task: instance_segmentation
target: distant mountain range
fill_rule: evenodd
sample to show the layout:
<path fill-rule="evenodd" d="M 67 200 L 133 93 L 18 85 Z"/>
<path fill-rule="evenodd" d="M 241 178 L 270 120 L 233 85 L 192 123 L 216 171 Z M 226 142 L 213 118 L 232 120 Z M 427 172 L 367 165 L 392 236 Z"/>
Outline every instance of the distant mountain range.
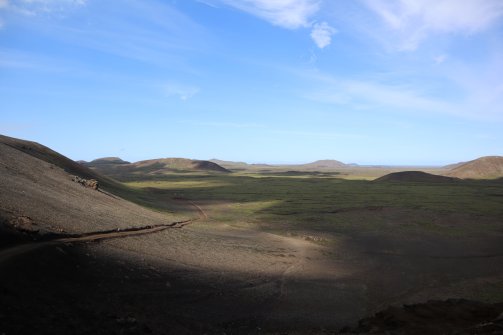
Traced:
<path fill-rule="evenodd" d="M 171 172 L 203 171 L 221 173 L 228 173 L 234 170 L 253 169 L 257 170 L 280 169 L 291 171 L 324 171 L 348 169 L 365 169 L 369 167 L 348 164 L 335 160 L 326 159 L 305 164 L 287 165 L 252 164 L 215 159 L 209 160 L 195 160 L 183 158 L 166 158 L 146 160 L 132 163 L 117 157 L 107 157 L 96 159 L 90 162 L 80 161 L 76 162 L 38 143 L 22 140 L 0 135 L 0 142 L 39 159 L 63 168 L 68 172 L 87 178 L 99 180 L 101 185 L 120 191 L 123 186 L 108 177 L 119 179 L 124 176 L 131 176 L 136 174 L 147 175 L 156 175 Z M 486 156 L 469 161 L 446 165 L 433 173 L 455 178 L 466 179 L 490 179 L 503 178 L 503 156 Z M 392 176 L 391 178 L 413 177 L 412 179 L 425 177 L 415 174 L 410 176 L 404 175 Z"/>
<path fill-rule="evenodd" d="M 503 177 L 503 156 L 484 156 L 468 162 L 462 162 L 451 164 L 441 167 L 439 173 L 448 177 L 467 179 L 491 179 Z M 319 160 L 311 163 L 290 165 L 249 164 L 242 162 L 236 162 L 213 159 L 211 161 L 231 170 L 236 169 L 253 169 L 262 168 L 264 169 L 273 167 L 297 171 L 318 171 L 336 170 L 354 168 L 389 168 L 385 166 L 360 166 L 357 164 L 346 164 L 337 160 Z M 426 176 L 410 175 L 400 175 L 396 176 L 392 176 L 392 179 L 397 178 L 419 177 L 419 179 Z"/>
<path fill-rule="evenodd" d="M 228 161 L 216 159 L 211 159 L 210 161 L 220 165 L 225 168 L 230 169 L 236 169 L 259 168 L 269 168 L 273 167 L 289 169 L 296 170 L 313 170 L 320 169 L 324 170 L 331 169 L 345 168 L 359 166 L 356 164 L 346 164 L 342 162 L 335 160 L 319 160 L 314 162 L 303 164 L 249 164 L 244 162 L 240 162 Z"/>

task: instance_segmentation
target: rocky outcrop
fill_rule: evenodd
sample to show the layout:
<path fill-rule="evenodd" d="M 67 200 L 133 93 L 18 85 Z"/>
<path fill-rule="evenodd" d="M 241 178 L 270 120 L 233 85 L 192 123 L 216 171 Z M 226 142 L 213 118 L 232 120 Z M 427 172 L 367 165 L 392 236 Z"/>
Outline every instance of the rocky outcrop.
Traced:
<path fill-rule="evenodd" d="M 85 187 L 92 188 L 90 189 L 98 190 L 99 188 L 99 183 L 97 180 L 93 179 L 87 179 L 76 176 L 72 176 L 72 181 L 76 182 L 80 184 Z"/>

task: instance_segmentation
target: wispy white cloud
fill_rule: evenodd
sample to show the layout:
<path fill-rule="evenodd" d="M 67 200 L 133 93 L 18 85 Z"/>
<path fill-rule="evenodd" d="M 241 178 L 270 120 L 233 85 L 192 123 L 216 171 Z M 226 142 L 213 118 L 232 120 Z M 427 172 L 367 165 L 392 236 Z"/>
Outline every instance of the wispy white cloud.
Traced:
<path fill-rule="evenodd" d="M 69 12 L 85 5 L 86 5 L 87 0 L 0 0 L 0 15 L 4 16 L 11 13 L 22 16 L 31 17 L 44 15 L 49 16 L 64 16 Z M 0 16 L 0 30 L 4 27 L 8 21 L 4 18 Z"/>
<path fill-rule="evenodd" d="M 0 48 L 0 68 L 14 70 L 26 70 L 43 72 L 60 73 L 66 72 L 75 74 L 83 68 L 82 64 L 76 64 L 70 60 L 64 59 L 55 59 L 44 55 L 22 51 L 16 49 Z"/>
<path fill-rule="evenodd" d="M 214 8 L 218 8 L 218 7 L 215 2 L 213 2 L 210 0 L 195 0 L 198 2 Z"/>
<path fill-rule="evenodd" d="M 420 43 L 433 34 L 444 33 L 458 33 L 473 34 L 487 29 L 503 17 L 503 1 L 499 0 L 402 0 L 395 1 L 384 0 L 362 0 L 370 10 L 374 12 L 385 24 L 389 30 L 395 34 L 394 38 L 399 38 L 398 49 L 403 50 L 416 50 Z"/>
<path fill-rule="evenodd" d="M 487 65 L 486 70 L 480 68 L 474 69 L 464 66 L 450 67 L 450 88 L 456 92 L 456 98 L 450 97 L 445 98 L 435 94 L 434 90 L 429 89 L 423 85 L 416 85 L 412 82 L 400 85 L 396 83 L 397 78 L 393 76 L 386 80 L 377 80 L 369 77 L 360 79 L 334 77 L 317 71 L 300 71 L 295 69 L 289 70 L 309 83 L 312 88 L 302 93 L 305 98 L 315 101 L 343 106 L 352 111 L 360 110 L 380 112 L 384 111 L 396 113 L 417 113 L 435 115 L 448 115 L 468 119 L 503 121 L 503 81 L 498 78 L 503 78 L 503 74 L 499 70 L 491 75 L 484 73 L 490 68 L 494 70 L 495 64 Z M 501 61 L 495 61 L 502 66 Z"/>
<path fill-rule="evenodd" d="M 0 0 L 0 9 L 6 9 L 20 14 L 27 15 L 37 15 L 42 14 L 61 13 L 70 10 L 74 8 L 86 5 L 87 0 L 10 0 Z"/>
<path fill-rule="evenodd" d="M 223 3 L 261 18 L 275 25 L 290 29 L 295 29 L 301 27 L 307 27 L 310 25 L 309 18 L 319 10 L 319 0 L 218 0 Z"/>
<path fill-rule="evenodd" d="M 9 3 L 8 10 L 12 10 L 8 20 L 31 30 L 39 30 L 43 34 L 49 35 L 54 39 L 76 46 L 111 55 L 164 67 L 174 68 L 188 72 L 194 72 L 193 68 L 188 65 L 187 57 L 181 54 L 187 51 L 196 52 L 201 52 L 206 49 L 213 39 L 206 28 L 197 23 L 192 19 L 172 6 L 167 5 L 161 1 L 125 1 L 119 6 L 109 1 L 57 0 L 36 0 L 37 4 L 50 6 L 56 10 L 58 3 L 74 8 L 71 19 L 57 12 L 52 14 L 44 15 L 40 12 L 35 17 L 29 10 L 25 12 L 21 11 L 21 5 L 13 11 L 12 7 L 17 4 L 28 5 L 22 0 Z"/>
<path fill-rule="evenodd" d="M 311 28 L 310 36 L 318 47 L 322 49 L 329 45 L 333 35 L 338 31 L 326 22 L 316 22 L 311 18 L 320 10 L 321 0 L 214 0 L 212 3 L 207 0 L 198 0 L 209 5 L 214 5 L 215 2 L 222 3 L 260 18 L 267 21 L 272 24 L 287 29 Z"/>
<path fill-rule="evenodd" d="M 338 31 L 332 27 L 326 22 L 322 22 L 320 23 L 315 23 L 311 32 L 311 37 L 317 46 L 322 49 L 331 44 L 332 35 L 334 35 Z"/>
<path fill-rule="evenodd" d="M 433 59 L 435 63 L 436 64 L 440 64 L 445 62 L 448 58 L 449 57 L 445 54 L 442 54 L 435 56 Z"/>
<path fill-rule="evenodd" d="M 174 96 L 179 98 L 180 100 L 185 101 L 191 98 L 198 93 L 199 93 L 200 89 L 198 87 L 194 86 L 177 83 L 168 83 L 164 85 L 163 89 L 164 93 L 168 96 Z"/>
<path fill-rule="evenodd" d="M 464 110 L 472 115 L 493 119 L 503 120 L 503 49 L 498 52 L 495 52 L 480 63 L 468 63 L 457 61 L 449 62 L 449 66 L 445 66 L 445 76 L 463 92 L 463 99 L 457 102 L 459 109 Z"/>
<path fill-rule="evenodd" d="M 364 109 L 390 107 L 390 111 L 398 109 L 403 112 L 418 111 L 426 111 L 436 113 L 450 113 L 451 109 L 448 103 L 427 96 L 416 91 L 410 87 L 376 82 L 345 79 L 337 79 L 326 77 L 322 80 L 329 83 L 329 84 L 313 92 L 306 94 L 306 98 L 323 102 L 350 106 L 357 109 Z"/>

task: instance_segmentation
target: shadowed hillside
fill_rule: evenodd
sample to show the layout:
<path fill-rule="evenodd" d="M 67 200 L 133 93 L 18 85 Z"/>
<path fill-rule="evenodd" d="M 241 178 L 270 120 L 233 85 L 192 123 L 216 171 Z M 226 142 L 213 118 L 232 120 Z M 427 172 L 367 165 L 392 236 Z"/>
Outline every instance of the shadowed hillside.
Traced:
<path fill-rule="evenodd" d="M 446 175 L 459 178 L 468 179 L 491 179 L 503 177 L 503 156 L 486 156 L 468 162 L 455 167 L 450 171 Z"/>
<path fill-rule="evenodd" d="M 361 320 L 358 327 L 346 330 L 343 334 L 393 334 L 397 335 L 450 334 L 503 334 L 503 316 L 501 312 L 503 308 L 503 303 L 495 304 L 489 304 L 461 299 L 451 299 L 446 301 L 436 301 L 432 300 L 425 303 L 410 305 L 405 305 L 401 308 L 397 307 L 391 307 L 378 313 L 372 317 Z"/>
<path fill-rule="evenodd" d="M 429 183 L 427 182 L 435 183 L 450 182 L 454 182 L 458 180 L 457 178 L 453 178 L 444 176 L 435 175 L 427 173 L 420 171 L 405 171 L 399 172 L 391 173 L 381 177 L 374 180 L 376 182 L 422 182 Z"/>

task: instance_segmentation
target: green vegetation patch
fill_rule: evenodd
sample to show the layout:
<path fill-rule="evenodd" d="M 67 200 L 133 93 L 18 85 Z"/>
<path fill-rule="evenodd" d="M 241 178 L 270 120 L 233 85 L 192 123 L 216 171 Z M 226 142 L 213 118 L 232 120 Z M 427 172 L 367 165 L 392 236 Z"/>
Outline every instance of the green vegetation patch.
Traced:
<path fill-rule="evenodd" d="M 229 174 L 195 173 L 171 173 L 160 176 L 149 176 L 143 181 L 140 176 L 125 184 L 142 194 L 142 201 L 151 201 L 150 206 L 160 206 L 165 209 L 170 199 L 182 198 L 205 204 L 212 220 L 231 224 L 241 222 L 252 223 L 266 230 L 281 230 L 288 232 L 304 229 L 345 233 L 368 231 L 378 231 L 398 233 L 432 233 L 456 236 L 457 235 L 495 232 L 500 233 L 503 220 L 503 200 L 500 182 L 487 182 L 463 181 L 452 183 L 434 183 L 406 182 L 380 183 L 364 180 L 348 180 L 327 174 L 317 175 L 310 172 L 282 175 L 254 172 L 250 173 L 240 172 Z M 160 196 L 165 202 L 159 201 Z"/>

